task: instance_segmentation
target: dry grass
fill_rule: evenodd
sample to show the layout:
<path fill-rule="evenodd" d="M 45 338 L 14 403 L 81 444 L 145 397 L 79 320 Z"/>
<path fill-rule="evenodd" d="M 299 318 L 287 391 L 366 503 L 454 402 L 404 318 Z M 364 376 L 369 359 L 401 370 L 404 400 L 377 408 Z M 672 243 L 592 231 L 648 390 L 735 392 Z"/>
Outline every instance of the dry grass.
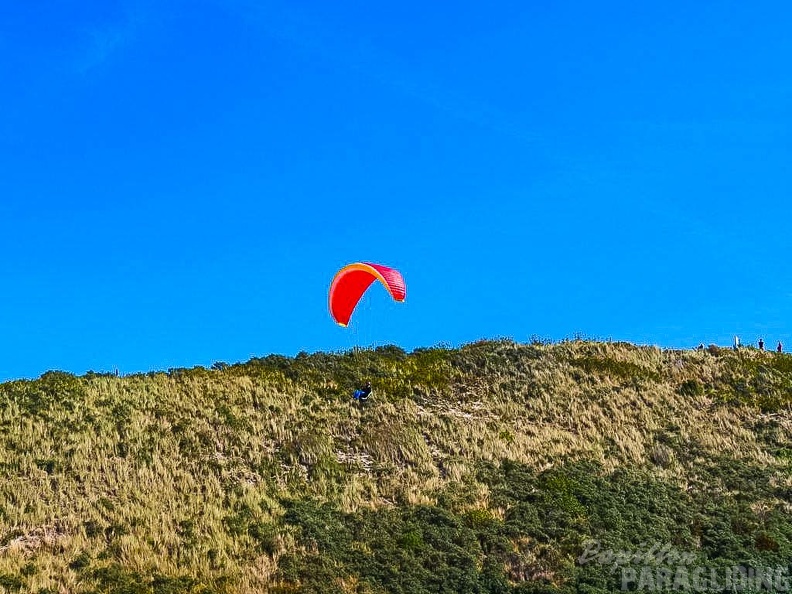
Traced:
<path fill-rule="evenodd" d="M 582 458 L 598 460 L 607 470 L 626 465 L 651 468 L 658 476 L 682 486 L 696 483 L 699 466 L 708 459 L 724 455 L 768 468 L 778 464 L 777 453 L 756 426 L 772 423 L 775 443 L 792 443 L 790 374 L 771 361 L 775 354 L 752 352 L 665 351 L 629 345 L 575 341 L 552 345 L 526 345 L 498 341 L 392 359 L 369 354 L 358 370 L 350 361 L 351 376 L 375 372 L 375 396 L 362 407 L 346 396 L 355 385 L 332 367 L 349 356 L 330 356 L 313 366 L 297 359 L 277 369 L 260 361 L 216 371 L 199 369 L 119 378 L 102 376 L 76 378 L 63 374 L 0 386 L 0 574 L 19 575 L 31 563 L 23 584 L 31 591 L 73 592 L 88 586 L 81 562 L 93 568 L 118 565 L 131 572 L 191 577 L 239 592 L 262 592 L 275 574 L 280 556 L 297 549 L 289 533 L 275 533 L 264 551 L 259 538 L 235 527 L 235 517 L 264 528 L 277 525 L 286 499 L 306 497 L 329 501 L 346 511 L 433 502 L 444 488 L 466 481 L 475 487 L 475 467 L 478 462 L 508 459 L 539 469 Z M 487 489 L 479 489 L 472 507 L 487 508 Z M 770 396 L 781 402 L 771 411 L 761 410 Z M 789 476 L 779 469 L 776 481 L 789 483 Z"/>

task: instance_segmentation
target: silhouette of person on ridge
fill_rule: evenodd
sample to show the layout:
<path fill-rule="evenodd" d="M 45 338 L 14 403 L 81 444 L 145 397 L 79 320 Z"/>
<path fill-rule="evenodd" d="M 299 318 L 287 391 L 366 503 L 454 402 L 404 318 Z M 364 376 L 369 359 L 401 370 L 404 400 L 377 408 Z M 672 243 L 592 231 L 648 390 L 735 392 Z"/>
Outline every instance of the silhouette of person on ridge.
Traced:
<path fill-rule="evenodd" d="M 363 388 L 356 390 L 353 395 L 354 400 L 363 401 L 367 400 L 372 391 L 371 382 L 367 381 Z"/>
<path fill-rule="evenodd" d="M 783 347 L 781 341 L 779 341 L 776 349 L 778 353 L 782 353 L 782 351 Z"/>

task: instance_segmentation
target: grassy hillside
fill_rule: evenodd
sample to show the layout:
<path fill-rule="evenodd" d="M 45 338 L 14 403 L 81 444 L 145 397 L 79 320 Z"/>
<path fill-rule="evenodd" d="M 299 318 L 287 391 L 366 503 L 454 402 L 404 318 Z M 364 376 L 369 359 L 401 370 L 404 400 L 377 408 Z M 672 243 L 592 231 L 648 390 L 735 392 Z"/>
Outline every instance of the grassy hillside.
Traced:
<path fill-rule="evenodd" d="M 355 353 L 265 357 L 244 363 L 121 377 L 50 372 L 35 381 L 14 381 L 0 386 L 0 590 L 42 592 L 606 592 L 620 589 L 619 574 L 607 563 L 578 561 L 592 538 L 608 549 L 636 551 L 654 541 L 694 555 L 696 565 L 788 566 L 792 557 L 792 356 L 746 350 L 667 351 L 618 343 L 519 344 L 509 341 L 484 341 L 455 349 L 421 349 L 409 354 L 393 346 Z M 374 397 L 363 406 L 350 400 L 351 389 L 368 377 L 374 383 Z"/>

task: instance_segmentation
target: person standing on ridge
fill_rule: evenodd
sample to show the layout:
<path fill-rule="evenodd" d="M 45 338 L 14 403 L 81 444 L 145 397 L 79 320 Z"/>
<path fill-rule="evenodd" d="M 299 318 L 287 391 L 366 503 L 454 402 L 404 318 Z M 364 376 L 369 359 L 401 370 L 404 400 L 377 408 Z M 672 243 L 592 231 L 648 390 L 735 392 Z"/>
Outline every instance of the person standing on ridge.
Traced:
<path fill-rule="evenodd" d="M 782 343 L 783 342 L 779 341 L 776 349 L 778 353 L 782 353 Z"/>
<path fill-rule="evenodd" d="M 758 347 L 760 351 L 763 351 L 764 349 L 764 342 L 762 338 L 760 338 L 758 342 Z"/>

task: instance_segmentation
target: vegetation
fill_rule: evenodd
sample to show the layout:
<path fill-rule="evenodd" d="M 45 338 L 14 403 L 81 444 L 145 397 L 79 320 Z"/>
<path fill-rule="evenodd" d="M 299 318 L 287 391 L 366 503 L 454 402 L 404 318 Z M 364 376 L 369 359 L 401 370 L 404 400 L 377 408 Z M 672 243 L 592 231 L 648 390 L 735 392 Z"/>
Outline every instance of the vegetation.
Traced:
<path fill-rule="evenodd" d="M 37 380 L 0 384 L 0 591 L 113 593 L 392 592 L 608 592 L 620 590 L 620 575 L 608 557 L 585 558 L 594 541 L 604 551 L 642 551 L 656 542 L 691 556 L 693 566 L 788 567 L 792 549 L 792 356 L 753 350 L 708 349 L 680 351 L 578 340 L 552 344 L 500 340 L 406 352 L 395 346 L 336 354 L 273 355 L 244 363 L 126 376 L 48 372 Z M 375 392 L 366 404 L 353 402 L 350 393 L 365 377 L 372 380 Z"/>

